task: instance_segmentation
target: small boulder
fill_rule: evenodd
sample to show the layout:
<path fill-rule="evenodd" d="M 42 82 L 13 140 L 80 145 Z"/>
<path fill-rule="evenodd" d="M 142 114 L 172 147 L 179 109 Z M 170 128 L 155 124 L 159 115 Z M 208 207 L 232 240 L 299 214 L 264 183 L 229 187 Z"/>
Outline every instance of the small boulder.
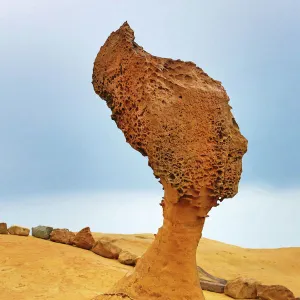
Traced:
<path fill-rule="evenodd" d="M 77 233 L 74 239 L 73 244 L 80 248 L 86 249 L 89 250 L 92 248 L 95 242 L 89 227 L 85 227 Z"/>
<path fill-rule="evenodd" d="M 137 255 L 133 254 L 128 251 L 122 251 L 119 256 L 118 259 L 119 262 L 126 265 L 135 266 L 138 259 L 139 259 Z"/>
<path fill-rule="evenodd" d="M 249 278 L 240 277 L 233 280 L 227 282 L 224 291 L 225 294 L 235 299 L 256 299 L 257 297 L 257 286 L 260 284 L 256 280 Z"/>
<path fill-rule="evenodd" d="M 200 280 L 200 285 L 202 289 L 203 290 L 204 290 L 216 293 L 224 293 L 225 285 L 225 284 L 219 282 L 215 282 L 206 280 Z"/>
<path fill-rule="evenodd" d="M 117 246 L 115 245 L 111 242 L 107 240 L 103 239 L 99 239 L 94 245 L 92 249 L 93 252 L 103 257 L 113 259 L 118 259 L 121 249 Z"/>
<path fill-rule="evenodd" d="M 55 229 L 51 232 L 50 236 L 50 240 L 54 242 L 61 243 L 65 244 L 72 245 L 75 237 L 75 234 L 67 229 Z"/>
<path fill-rule="evenodd" d="M 8 234 L 7 225 L 6 223 L 0 223 L 0 234 Z"/>
<path fill-rule="evenodd" d="M 36 227 L 32 227 L 32 235 L 35 237 L 48 240 L 49 238 L 50 240 L 50 235 L 54 228 L 46 226 L 40 226 L 42 225 Z"/>
<path fill-rule="evenodd" d="M 259 285 L 257 291 L 258 291 L 258 295 L 261 300 L 295 300 L 295 297 L 293 293 L 287 288 L 283 286 L 279 285 L 269 285 L 271 286 L 265 285 Z"/>
<path fill-rule="evenodd" d="M 24 236 L 28 236 L 30 231 L 30 229 L 23 227 L 15 225 L 14 225 L 8 228 L 8 230 L 9 234 L 13 235 Z"/>

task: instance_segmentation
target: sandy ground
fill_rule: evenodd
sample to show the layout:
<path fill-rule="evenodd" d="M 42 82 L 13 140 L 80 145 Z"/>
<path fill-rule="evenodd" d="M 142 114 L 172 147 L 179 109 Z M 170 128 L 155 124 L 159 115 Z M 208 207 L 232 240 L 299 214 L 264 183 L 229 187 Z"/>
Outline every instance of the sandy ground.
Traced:
<path fill-rule="evenodd" d="M 86 300 L 106 291 L 131 268 L 123 265 L 116 261 L 103 258 L 91 252 L 74 247 L 43 240 L 32 237 L 24 237 L 0 235 L 0 300 L 25 300 L 44 299 L 67 300 Z M 242 248 L 207 239 L 202 239 L 197 252 L 197 262 L 207 271 L 213 275 L 227 279 L 233 278 L 240 275 L 253 277 L 267 284 L 281 284 L 291 289 L 296 296 L 300 296 L 300 248 L 263 249 L 255 250 Z M 95 237 L 105 236 L 116 239 L 119 246 L 140 256 L 153 240 L 153 234 L 119 235 L 95 233 Z M 232 299 L 223 295 L 205 292 L 206 300 L 213 300 Z"/>

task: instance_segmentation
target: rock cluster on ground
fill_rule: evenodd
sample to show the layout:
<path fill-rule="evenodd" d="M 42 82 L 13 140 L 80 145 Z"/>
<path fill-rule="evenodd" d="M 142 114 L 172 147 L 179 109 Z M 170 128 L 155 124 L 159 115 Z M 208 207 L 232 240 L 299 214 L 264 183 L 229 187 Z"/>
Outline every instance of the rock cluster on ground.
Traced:
<path fill-rule="evenodd" d="M 129 251 L 121 248 L 115 244 L 119 240 L 115 239 L 101 238 L 95 241 L 93 236 L 89 227 L 85 227 L 76 234 L 68 229 L 53 229 L 52 227 L 40 225 L 32 228 L 32 236 L 43 239 L 50 239 L 51 241 L 69 245 L 73 245 L 79 248 L 90 250 L 96 254 L 106 258 L 118 260 L 120 263 L 135 267 L 140 257 Z M 201 289 L 217 293 L 224 293 L 234 299 L 249 299 L 272 300 L 300 300 L 300 297 L 296 298 L 292 292 L 286 287 L 279 285 L 263 285 L 254 279 L 243 277 L 239 277 L 229 281 L 228 282 L 224 279 L 213 276 L 198 266 L 197 268 L 199 276 Z M 30 231 L 28 228 L 14 225 L 8 228 L 6 223 L 0 223 L 0 234 L 10 234 L 15 235 L 28 236 Z"/>
<path fill-rule="evenodd" d="M 53 227 L 46 226 L 42 226 L 40 225 L 36 227 L 33 227 L 32 230 L 32 236 L 39 238 L 48 240 L 49 238 L 50 240 L 50 235 L 53 230 Z"/>

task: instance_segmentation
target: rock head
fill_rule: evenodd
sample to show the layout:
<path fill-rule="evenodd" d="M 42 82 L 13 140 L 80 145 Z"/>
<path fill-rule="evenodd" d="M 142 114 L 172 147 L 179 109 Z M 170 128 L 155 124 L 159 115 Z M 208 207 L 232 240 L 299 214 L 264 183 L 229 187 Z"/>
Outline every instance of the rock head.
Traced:
<path fill-rule="evenodd" d="M 117 31 L 112 33 L 100 50 L 95 60 L 93 74 L 93 84 L 95 92 L 104 99 L 112 112 L 112 118 L 123 132 L 128 143 L 135 149 L 149 158 L 149 164 L 153 170 L 156 177 L 161 179 L 164 185 L 169 184 L 177 190 L 176 199 L 188 199 L 195 206 L 202 206 L 204 216 L 206 210 L 205 203 L 198 203 L 199 196 L 209 194 L 211 202 L 232 197 L 237 193 L 242 169 L 242 158 L 247 148 L 247 141 L 240 133 L 239 128 L 231 112 L 228 95 L 219 81 L 214 80 L 192 62 L 186 62 L 153 56 L 135 43 L 134 32 L 126 22 Z"/>

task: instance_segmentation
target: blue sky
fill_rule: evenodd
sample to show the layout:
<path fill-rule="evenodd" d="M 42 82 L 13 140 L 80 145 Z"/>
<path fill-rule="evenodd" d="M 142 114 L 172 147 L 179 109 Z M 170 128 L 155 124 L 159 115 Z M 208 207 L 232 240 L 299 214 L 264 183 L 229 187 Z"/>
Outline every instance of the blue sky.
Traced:
<path fill-rule="evenodd" d="M 240 195 L 231 200 L 227 200 L 211 214 L 207 227 L 209 237 L 251 247 L 261 247 L 300 245 L 300 222 L 296 212 L 300 210 L 300 161 L 299 157 L 300 129 L 298 118 L 300 111 L 299 97 L 300 93 L 299 75 L 300 65 L 300 1 L 221 0 L 217 1 L 81 1 L 74 0 L 54 1 L 28 1 L 0 0 L 0 136 L 1 140 L 0 155 L 0 219 L 6 219 L 11 223 L 24 222 L 28 227 L 40 222 L 38 214 L 44 214 L 33 209 L 52 203 L 46 211 L 57 210 L 65 199 L 74 198 L 74 210 L 69 221 L 71 227 L 77 230 L 81 223 L 93 223 L 96 231 L 154 232 L 161 222 L 160 210 L 153 207 L 153 219 L 142 218 L 150 206 L 156 207 L 162 194 L 161 187 L 154 178 L 145 158 L 131 148 L 110 118 L 110 112 L 103 101 L 94 94 L 91 79 L 94 58 L 109 34 L 127 20 L 135 31 L 136 41 L 152 54 L 164 57 L 193 61 L 212 77 L 222 82 L 230 97 L 233 111 L 242 132 L 249 141 L 249 149 L 244 158 Z M 257 233 L 262 225 L 271 224 L 264 238 L 253 238 L 252 242 L 243 236 L 243 231 L 232 233 L 216 232 L 225 226 L 227 216 L 247 215 L 248 210 L 255 214 L 251 217 L 257 224 Z M 114 204 L 128 212 L 133 210 L 134 197 L 139 200 L 139 210 L 134 216 L 140 215 L 143 222 L 120 218 L 119 227 L 98 221 L 96 216 L 88 219 L 79 203 L 85 203 L 88 212 L 95 204 L 109 214 L 115 214 Z M 285 216 L 286 223 L 295 222 L 285 226 L 281 240 L 275 233 L 279 230 L 273 224 L 275 216 Z M 54 218 L 46 221 L 65 227 L 60 220 Z M 244 216 L 237 227 L 248 228 Z M 19 205 L 24 206 L 24 214 L 15 214 Z M 234 224 L 227 231 L 234 231 Z M 78 204 L 80 211 L 75 209 Z"/>

